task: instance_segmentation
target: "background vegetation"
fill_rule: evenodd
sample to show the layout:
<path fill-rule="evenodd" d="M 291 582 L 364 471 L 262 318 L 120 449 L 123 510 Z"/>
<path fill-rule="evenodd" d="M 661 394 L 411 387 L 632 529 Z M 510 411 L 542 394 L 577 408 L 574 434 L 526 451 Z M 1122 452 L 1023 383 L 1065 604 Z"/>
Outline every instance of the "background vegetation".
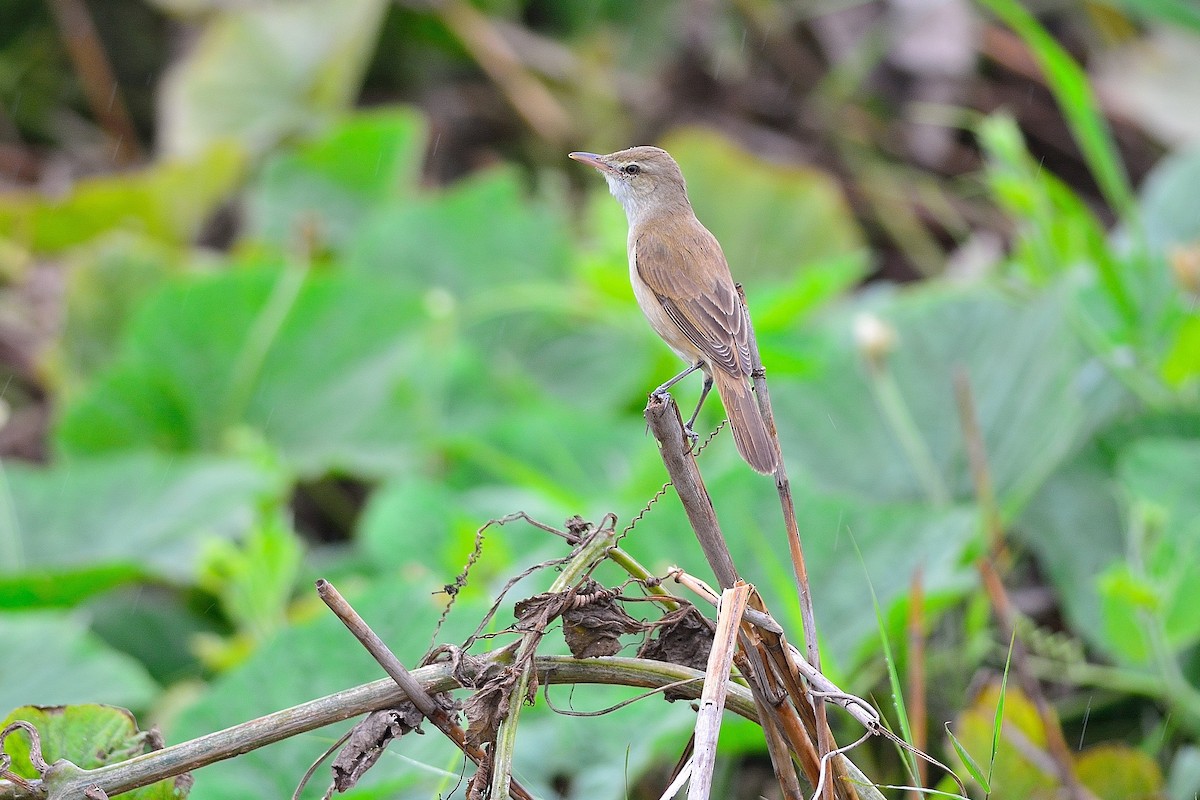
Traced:
<path fill-rule="evenodd" d="M 379 676 L 377 668 L 313 600 L 312 578 L 334 579 L 409 665 L 419 660 L 482 523 L 518 509 L 552 524 L 572 514 L 633 520 L 665 478 L 640 414 L 645 394 L 679 366 L 643 323 L 627 286 L 623 215 L 596 177 L 565 160 L 565 151 L 659 143 L 681 161 L 699 217 L 717 234 L 750 299 L 797 499 L 828 674 L 895 713 L 883 652 L 886 639 L 899 674 L 924 674 L 928 722 L 916 733 L 949 762 L 943 723 L 985 764 L 1008 641 L 998 634 L 972 564 L 999 537 L 1032 666 L 1046 682 L 1085 782 L 1100 798 L 1195 797 L 1200 787 L 1200 380 L 1200 161 L 1195 68 L 1200 62 L 1200 12 L 1187 0 L 774 3 L 339 2 L 9 0 L 0 9 L 0 353 L 5 375 L 0 443 L 0 708 L 98 701 L 126 706 L 175 742 Z M 652 699 L 600 718 L 562 718 L 539 703 L 522 726 L 518 776 L 542 797 L 638 797 L 678 755 L 693 715 Z M 796 632 L 792 583 L 771 484 L 750 473 L 723 434 L 700 460 L 737 562 Z M 510 574 L 563 552 L 548 536 L 512 525 L 493 531 L 438 640 L 462 641 Z M 337 732 L 318 732 L 201 771 L 192 797 L 283 796 Z M 430 797 L 456 787 L 462 759 L 433 736 L 403 742 L 353 796 Z M 1006 735 L 995 754 L 992 798 L 1047 797 L 1055 782 L 1036 758 L 1048 734 L 1010 683 Z M 624 544 L 653 569 L 703 567 L 679 508 L 669 495 L 636 524 Z M 755 797 L 770 774 L 752 728 L 727 728 L 729 796 Z M 955 376 L 968 381 L 990 474 L 972 477 Z M 860 749 L 854 759 L 880 782 L 913 783 L 896 752 Z M 592 689 L 561 693 L 556 705 L 598 709 L 625 693 Z"/>

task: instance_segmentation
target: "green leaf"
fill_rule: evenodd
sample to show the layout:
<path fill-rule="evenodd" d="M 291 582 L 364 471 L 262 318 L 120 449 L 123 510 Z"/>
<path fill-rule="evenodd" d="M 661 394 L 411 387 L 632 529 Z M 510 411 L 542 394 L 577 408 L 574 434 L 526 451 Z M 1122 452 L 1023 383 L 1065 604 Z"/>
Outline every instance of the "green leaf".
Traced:
<path fill-rule="evenodd" d="M 276 478 L 244 462 L 206 458 L 169 457 L 141 452 L 103 458 L 73 458 L 48 469 L 6 462 L 0 496 L 5 511 L 0 516 L 0 559 L 7 567 L 0 575 L 0 608 L 72 604 L 117 585 L 150 577 L 183 582 L 193 578 L 195 556 L 206 537 L 240 535 L 251 523 L 256 506 L 278 491 Z"/>
<path fill-rule="evenodd" d="M 662 144 L 677 160 L 687 180 L 689 195 L 698 217 L 718 237 L 736 279 L 749 283 L 766 276 L 791 277 L 798 268 L 814 263 L 854 258 L 862 269 L 866 256 L 861 234 L 834 178 L 810 167 L 767 162 L 738 147 L 717 133 L 697 128 L 684 128 L 671 133 Z"/>
<path fill-rule="evenodd" d="M 1159 254 L 1168 255 L 1173 248 L 1193 244 L 1200 240 L 1200 212 L 1194 203 L 1195 189 L 1200 180 L 1200 148 L 1169 155 L 1160 161 L 1148 175 L 1142 188 L 1140 199 L 1144 227 L 1148 242 Z"/>
<path fill-rule="evenodd" d="M 288 134 L 307 131 L 330 120 L 349 105 L 355 97 L 387 4 L 380 0 L 348 0 L 338 5 L 338 14 L 330 14 L 327 4 L 319 0 L 294 0 L 284 3 L 259 4 L 213 13 L 186 56 L 174 65 L 163 82 L 160 104 L 159 144 L 167 154 L 194 154 L 220 141 L 233 140 L 254 154 L 262 152 Z"/>
<path fill-rule="evenodd" d="M 248 237 L 265 239 L 288 248 L 294 247 L 305 226 L 313 224 L 318 241 L 341 245 L 377 207 L 390 200 L 412 200 L 417 187 L 425 148 L 426 126 L 423 117 L 415 110 L 398 108 L 389 110 L 357 114 L 336 125 L 321 137 L 274 156 L 266 163 L 248 198 Z"/>
<path fill-rule="evenodd" d="M 981 5 L 989 9 L 1016 32 L 1029 47 L 1042 70 L 1092 173 L 1111 207 L 1124 219 L 1130 219 L 1134 209 L 1132 190 L 1112 134 L 1105 119 L 1098 110 L 1101 106 L 1096 100 L 1086 73 L 1057 41 L 1044 29 L 1027 9 L 1015 0 L 980 0 Z"/>
<path fill-rule="evenodd" d="M 1200 9 L 1188 0 L 1098 0 L 1101 4 L 1119 9 L 1136 17 L 1151 22 L 1164 22 L 1184 28 L 1190 28 L 1193 32 L 1200 33 Z"/>
<path fill-rule="evenodd" d="M 115 355 L 124 327 L 141 302 L 182 269 L 180 251 L 145 237 L 121 230 L 102 236 L 89 246 L 79 248 L 71 253 L 66 272 L 66 303 L 65 326 L 57 348 L 48 358 L 47 373 L 53 375 L 61 400 L 79 390 L 83 382 L 109 363 Z"/>
<path fill-rule="evenodd" d="M 1018 512 L 1044 481 L 1098 426 L 1119 411 L 1125 395 L 1075 335 L 1064 313 L 1068 295 L 1063 287 L 1020 301 L 984 285 L 969 287 L 929 285 L 908 290 L 870 295 L 827 319 L 813 333 L 767 338 L 763 357 L 772 380 L 772 396 L 785 455 L 818 485 L 883 501 L 931 500 L 930 481 L 945 486 L 951 498 L 973 498 L 953 385 L 960 369 L 968 376 L 991 476 L 1003 513 Z M 872 315 L 896 334 L 879 372 L 868 366 L 854 334 L 862 314 Z M 771 372 L 770 350 L 806 353 L 815 365 L 800 382 Z"/>
<path fill-rule="evenodd" d="M 0 650 L 0 709 L 4 710 L 30 704 L 51 705 L 92 702 L 103 702 L 135 707 L 147 707 L 160 689 L 136 660 L 109 647 L 88 630 L 85 619 L 78 614 L 43 612 L 0 612 L 0 638 L 5 644 Z"/>
<path fill-rule="evenodd" d="M 1165 357 L 1162 370 L 1164 379 L 1172 385 L 1179 386 L 1195 381 L 1200 375 L 1200 315 L 1194 314 L 1185 320 L 1178 331 L 1177 337 Z"/>
<path fill-rule="evenodd" d="M 1026 800 L 1033 797 L 1051 796 L 1058 782 L 1056 775 L 1044 771 L 1044 761 L 1031 759 L 1027 754 L 1032 750 L 1045 750 L 1047 732 L 1032 702 L 1018 689 L 1010 686 L 1004 692 L 1004 704 L 1000 705 L 1001 689 L 995 682 L 983 689 L 959 715 L 955 725 L 958 743 L 966 753 L 990 753 L 997 725 L 995 718 L 998 709 L 1002 710 L 1002 732 L 996 741 L 996 750 L 988 771 L 990 788 L 988 797 L 994 800 Z"/>
<path fill-rule="evenodd" d="M 1071 630 L 1111 655 L 1122 650 L 1122 646 L 1110 638 L 1102 606 L 1098 580 L 1111 566 L 1125 558 L 1125 533 L 1121 518 L 1121 508 L 1113 492 L 1112 464 L 1101 445 L 1091 444 L 1053 474 L 1023 511 L 1014 529 L 1014 537 L 1035 554 L 1040 568 L 1046 575 L 1062 603 Z"/>
<path fill-rule="evenodd" d="M 950 728 L 950 722 L 945 722 L 945 731 L 955 751 L 973 779 L 977 782 L 986 794 L 990 794 L 991 790 L 990 783 L 982 769 L 966 748 L 954 734 Z"/>
<path fill-rule="evenodd" d="M 975 573 L 962 560 L 977 536 L 977 512 L 967 506 L 936 510 L 920 503 L 872 502 L 851 494 L 830 492 L 793 477 L 792 488 L 817 618 L 824 668 L 834 675 L 847 674 L 879 653 L 878 631 L 873 618 L 862 613 L 863 599 L 873 592 L 886 617 L 907 598 L 914 570 L 921 568 L 927 606 L 936 607 L 967 592 L 978 583 Z M 725 432 L 704 451 L 700 464 L 734 560 L 745 579 L 755 584 L 780 623 L 788 630 L 801 630 L 788 545 L 781 531 L 779 503 L 772 483 L 748 472 Z M 709 575 L 677 498 L 668 493 L 639 524 L 623 545 L 656 572 L 676 563 L 694 575 Z M 639 504 L 657 487 L 655 479 L 646 478 Z M 632 516 L 639 508 L 631 505 L 625 516 Z"/>
<path fill-rule="evenodd" d="M 570 241 L 562 202 L 528 197 L 515 170 L 496 168 L 468 178 L 440 191 L 423 193 L 414 200 L 402 199 L 376 208 L 346 253 L 347 268 L 354 273 L 403 284 L 423 294 L 431 290 L 446 291 L 456 303 L 487 297 L 487 304 L 472 310 L 472 316 L 498 316 L 519 309 L 549 310 L 555 306 L 555 291 L 562 292 L 571 258 Z M 535 284 L 549 280 L 550 286 L 541 287 L 552 293 L 544 300 L 535 295 L 496 294 L 496 288 Z"/>
<path fill-rule="evenodd" d="M 0 239 L 7 238 L 23 245 L 35 254 L 57 254 L 116 229 L 134 232 L 167 244 L 180 245 L 188 242 L 240 178 L 244 167 L 244 157 L 237 148 L 226 145 L 199 150 L 187 160 L 165 160 L 136 173 L 92 178 L 79 181 L 64 199 L 48 199 L 32 192 L 0 193 Z"/>
<path fill-rule="evenodd" d="M 1140 577 L 1149 590 L 1145 593 L 1158 599 L 1157 606 L 1148 610 L 1161 621 L 1168 645 L 1180 653 L 1200 641 L 1200 618 L 1196 615 L 1194 589 L 1200 582 L 1200 440 L 1149 439 L 1135 444 L 1121 456 L 1118 474 L 1125 490 L 1132 499 L 1129 516 L 1133 531 L 1137 568 L 1145 572 Z"/>
<path fill-rule="evenodd" d="M 225 616 L 239 630 L 260 640 L 268 638 L 284 625 L 288 606 L 295 588 L 304 549 L 297 535 L 279 513 L 266 513 L 238 545 L 227 540 L 210 540 L 202 556 L 198 585 L 220 599 Z"/>
<path fill-rule="evenodd" d="M 17 709 L 0 723 L 0 729 L 17 719 L 32 723 L 38 729 L 42 757 L 50 764 L 63 759 L 82 769 L 92 769 L 125 761 L 154 749 L 152 734 L 139 730 L 132 714 L 123 708 L 90 704 L 48 707 L 26 706 Z M 190 782 L 170 779 L 121 795 L 132 800 L 175 800 L 187 796 Z M 29 762 L 29 743 L 27 735 L 22 733 L 6 738 L 5 751 L 13 757 L 13 770 L 27 778 L 39 777 Z M 47 787 L 51 793 L 56 793 L 55 781 L 51 776 Z"/>
<path fill-rule="evenodd" d="M 326 274 L 306 274 L 290 268 L 282 270 L 250 270 L 175 282 L 151 298 L 133 322 L 116 363 L 101 376 L 92 390 L 67 407 L 55 435 L 60 448 L 73 453 L 96 453 L 146 446 L 169 452 L 222 451 L 233 448 L 239 431 L 249 431 L 281 453 L 289 467 L 302 474 L 319 475 L 338 468 L 372 475 L 404 465 L 420 432 L 411 403 L 418 381 L 432 381 L 443 369 L 437 361 L 422 362 L 418 335 L 427 317 L 415 298 L 389 285 Z"/>

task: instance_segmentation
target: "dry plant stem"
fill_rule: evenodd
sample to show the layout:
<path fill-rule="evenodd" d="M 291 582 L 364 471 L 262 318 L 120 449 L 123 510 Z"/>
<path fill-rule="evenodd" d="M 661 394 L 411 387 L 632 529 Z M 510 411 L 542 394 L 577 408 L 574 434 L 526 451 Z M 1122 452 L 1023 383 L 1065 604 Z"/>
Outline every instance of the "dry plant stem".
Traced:
<path fill-rule="evenodd" d="M 986 455 L 986 448 L 978 421 L 968 374 L 962 367 L 956 369 L 953 378 L 956 404 L 964 437 L 964 446 L 973 483 L 975 495 L 983 515 L 984 530 L 987 537 L 988 552 L 994 557 L 999 557 L 1004 546 L 1003 526 L 997 505 Z"/>
<path fill-rule="evenodd" d="M 319 579 L 316 583 L 317 592 L 322 600 L 360 642 L 407 696 L 418 710 L 428 719 L 477 765 L 486 761 L 487 755 L 481 748 L 470 746 L 466 741 L 465 732 L 449 715 L 444 708 L 429 695 L 380 638 L 357 613 L 332 584 L 324 579 Z M 532 800 L 532 795 L 522 787 L 514 784 L 512 793 L 525 800 Z"/>
<path fill-rule="evenodd" d="M 802 720 L 796 709 L 805 701 L 797 703 L 795 697 L 789 697 L 790 702 L 773 703 L 766 695 L 773 697 L 788 697 L 774 671 L 767 668 L 761 645 L 755 633 L 743 627 L 741 634 L 743 646 L 758 668 L 757 673 L 763 676 L 763 692 L 756 691 L 755 695 L 775 774 L 785 798 L 801 798 L 805 796 L 800 786 L 792 754 L 795 754 L 810 786 L 818 786 L 820 774 L 820 764 L 807 722 L 811 722 L 811 707 L 806 722 Z"/>
<path fill-rule="evenodd" d="M 99 124 L 114 145 L 113 160 L 124 167 L 140 160 L 144 157 L 138 142 L 137 132 L 120 93 L 118 85 L 88 9 L 82 0 L 50 0 L 49 5 L 70 59 L 93 114 Z"/>
<path fill-rule="evenodd" d="M 649 427 L 659 444 L 662 459 L 710 567 L 723 589 L 732 588 L 739 580 L 734 565 L 718 523 L 714 507 L 699 473 L 690 445 L 686 438 L 681 417 L 672 397 L 667 393 L 651 395 L 645 411 L 645 417 Z M 751 679 L 750 684 L 764 716 L 763 725 L 783 724 L 771 703 L 762 694 L 762 689 Z M 772 754 L 776 774 L 782 776 L 791 765 L 775 762 Z M 792 743 L 797 752 L 803 752 L 806 737 L 802 736 Z M 768 420 L 768 430 L 774 429 Z M 786 780 L 781 776 L 781 786 Z"/>
<path fill-rule="evenodd" d="M 500 723 L 493 749 L 490 795 L 491 800 L 507 800 L 510 796 L 510 786 L 512 779 L 512 762 L 515 751 L 517 728 L 521 706 L 528 693 L 533 669 L 523 669 L 508 699 L 508 707 Z M 615 543 L 616 534 L 611 522 L 596 529 L 588 540 L 581 544 L 549 589 L 550 594 L 568 592 L 592 570 L 595 564 L 604 559 L 608 551 Z M 516 664 L 533 664 L 533 656 L 545 631 L 530 631 L 524 635 L 516 657 Z"/>
<path fill-rule="evenodd" d="M 851 800 L 858 797 L 853 784 L 848 779 L 844 757 L 835 758 L 821 757 L 807 732 L 816 730 L 818 724 L 815 707 L 818 697 L 813 695 L 792 662 L 791 652 L 799 659 L 799 653 L 789 646 L 782 632 L 757 629 L 747 619 L 743 627 L 743 636 L 754 639 L 768 684 L 768 690 L 788 698 L 791 703 L 779 706 L 775 716 L 781 723 L 812 785 L 826 791 L 831 788 L 836 797 Z M 751 600 L 765 614 L 761 598 L 756 593 Z M 827 770 L 831 772 L 832 781 L 823 773 Z M 868 734 L 874 733 L 874 727 L 868 727 Z"/>
<path fill-rule="evenodd" d="M 659 444 L 661 456 L 704 554 L 722 589 L 732 588 L 739 578 L 719 527 L 714 507 L 701 478 L 684 432 L 682 419 L 672 397 L 666 393 L 650 395 L 644 414 L 650 429 Z"/>
<path fill-rule="evenodd" d="M 1028 654 L 1020 638 L 1015 636 L 1016 615 L 999 574 L 990 558 L 985 556 L 977 564 L 984 586 L 997 618 L 1002 635 L 1012 642 L 1012 666 L 1025 693 L 1035 707 L 1046 736 L 1046 747 L 1061 785 L 1071 800 L 1098 800 L 1078 779 L 1070 749 L 1063 736 L 1059 720 L 1027 662 Z"/>
<path fill-rule="evenodd" d="M 409 698 L 390 677 L 360 685 L 185 742 L 92 770 L 80 770 L 66 761 L 49 766 L 46 781 L 33 781 L 30 789 L 0 780 L 0 800 L 44 800 L 48 797 L 77 798 L 94 784 L 111 796 L 207 766 L 295 736 L 374 711 L 393 707 Z M 672 691 L 693 699 L 700 696 L 703 673 L 670 663 L 628 658 L 576 659 L 564 656 L 538 656 L 534 663 L 540 684 L 589 684 L 618 685 L 652 689 L 691 679 L 674 687 Z M 413 678 L 430 694 L 461 688 L 449 663 L 437 663 L 410 671 Z M 750 721 L 760 722 L 753 699 L 747 688 L 734 684 L 729 686 L 725 707 Z M 512 656 L 499 650 L 490 659 L 507 662 Z"/>
<path fill-rule="evenodd" d="M 1002 548 L 1002 528 L 991 487 L 990 471 L 986 459 L 986 450 L 978 424 L 973 397 L 966 373 L 960 369 L 955 376 L 955 397 L 978 501 L 981 507 L 989 540 L 990 552 L 978 560 L 977 567 L 1003 636 L 1012 642 L 1012 665 L 1023 690 L 1034 705 L 1046 735 L 1046 745 L 1056 773 L 1070 800 L 1096 800 L 1095 796 L 1079 781 L 1070 750 L 1063 736 L 1059 722 L 1028 662 L 1028 653 L 1022 641 L 1015 635 L 1016 617 L 995 561 Z"/>
<path fill-rule="evenodd" d="M 815 691 L 831 696 L 829 700 L 840 705 L 863 726 L 876 733 L 882 732 L 878 716 L 867 702 L 844 692 L 810 664 L 794 645 L 787 643 L 786 650 L 792 667 L 806 679 Z M 718 598 L 715 592 L 702 581 L 676 567 L 670 569 L 672 578 L 715 606 Z M 766 613 L 749 607 L 743 616 L 746 621 L 765 631 L 775 634 L 782 634 L 782 627 Z"/>
<path fill-rule="evenodd" d="M 779 726 L 774 724 L 761 726 L 775 773 L 784 800 L 804 800 L 805 796 L 795 769 L 792 765 L 788 739 L 782 733 Z M 788 765 L 788 769 L 779 769 L 783 765 Z M 760 707 L 760 716 L 762 711 Z"/>
<path fill-rule="evenodd" d="M 820 671 L 820 658 L 814 609 L 790 483 L 780 447 L 776 471 L 774 475 L 786 529 L 789 549 L 798 589 L 807 660 L 816 670 Z M 765 373 L 753 328 L 750 327 L 748 339 L 755 393 L 766 425 L 779 448 L 778 434 L 774 419 Z M 819 753 L 823 758 L 834 746 L 831 732 L 828 727 L 824 704 L 818 697 L 813 704 L 817 720 L 816 732 Z M 749 314 L 743 288 L 738 284 L 738 294 L 744 313 Z M 827 789 L 826 796 L 832 796 Z"/>
<path fill-rule="evenodd" d="M 720 604 L 713 644 L 709 654 L 705 680 L 695 727 L 692 773 L 687 796 L 689 800 L 707 800 L 710 796 L 713 771 L 715 767 L 717 746 L 727 687 L 732 666 L 741 616 L 746 606 L 751 587 L 742 583 L 723 592 Z"/>
<path fill-rule="evenodd" d="M 496 29 L 489 18 L 464 0 L 444 0 L 434 5 L 435 13 L 498 87 L 513 107 L 533 130 L 542 138 L 550 142 L 565 142 L 573 129 L 569 115 L 540 81 L 527 70 L 516 52 Z"/>

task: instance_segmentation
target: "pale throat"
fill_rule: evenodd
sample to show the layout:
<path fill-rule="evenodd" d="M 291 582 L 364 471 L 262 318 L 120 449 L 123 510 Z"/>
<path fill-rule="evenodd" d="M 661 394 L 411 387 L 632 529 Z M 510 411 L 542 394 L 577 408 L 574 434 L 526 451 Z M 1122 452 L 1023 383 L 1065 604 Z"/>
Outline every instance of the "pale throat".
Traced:
<path fill-rule="evenodd" d="M 631 227 L 643 218 L 650 209 L 650 198 L 633 191 L 627 182 L 616 176 L 604 174 L 611 193 L 617 199 L 624 209 Z"/>
<path fill-rule="evenodd" d="M 656 191 L 635 191 L 624 179 L 606 173 L 604 176 L 612 194 L 624 208 L 631 229 L 647 219 L 659 214 L 678 211 L 693 217 L 693 212 L 685 191 L 669 191 L 660 186 Z"/>

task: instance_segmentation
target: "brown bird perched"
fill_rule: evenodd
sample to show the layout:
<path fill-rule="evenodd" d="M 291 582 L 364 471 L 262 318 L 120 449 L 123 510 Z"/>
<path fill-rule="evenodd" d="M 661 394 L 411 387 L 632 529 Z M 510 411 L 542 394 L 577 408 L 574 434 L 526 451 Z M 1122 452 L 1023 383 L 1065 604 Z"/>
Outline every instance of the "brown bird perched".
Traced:
<path fill-rule="evenodd" d="M 700 400 L 686 427 L 690 436 L 696 438 L 691 429 L 714 382 L 727 412 L 737 450 L 751 467 L 762 473 L 773 473 L 779 459 L 774 437 L 769 433 L 751 388 L 750 320 L 740 300 L 722 249 L 714 236 L 697 219 L 687 196 L 685 180 L 677 164 L 667 152 L 656 147 L 640 146 L 605 155 L 574 151 L 569 157 L 598 169 L 625 210 L 629 222 L 628 249 L 631 282 L 636 299 L 654 331 L 691 366 L 656 389 L 652 394 L 664 393 L 679 380 L 699 369 L 706 375 Z"/>

